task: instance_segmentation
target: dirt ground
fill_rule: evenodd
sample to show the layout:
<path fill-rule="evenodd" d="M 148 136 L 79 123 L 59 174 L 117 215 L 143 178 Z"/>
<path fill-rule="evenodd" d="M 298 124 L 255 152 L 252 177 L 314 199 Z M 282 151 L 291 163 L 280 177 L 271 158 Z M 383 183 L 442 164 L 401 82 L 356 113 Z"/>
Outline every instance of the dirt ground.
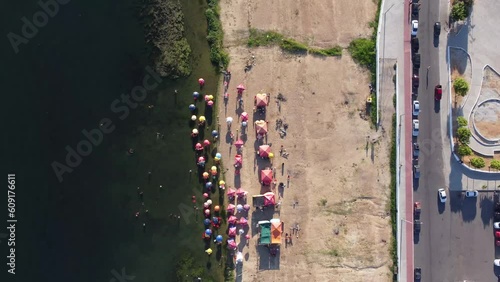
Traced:
<path fill-rule="evenodd" d="M 221 89 L 219 95 L 219 120 L 221 124 L 221 138 L 219 150 L 228 169 L 225 174 L 227 187 L 241 187 L 249 192 L 248 201 L 251 205 L 251 196 L 269 189 L 259 184 L 259 169 L 268 166 L 276 168 L 277 183 L 286 183 L 290 175 L 289 187 L 274 190 L 281 205 L 274 214 L 252 209 L 249 218 L 251 228 L 249 245 L 241 248 L 245 259 L 241 271 L 237 271 L 237 281 L 390 281 L 392 264 L 389 253 L 391 238 L 389 207 L 389 132 L 384 135 L 370 128 L 369 122 L 360 118 L 360 113 L 365 110 L 365 101 L 369 94 L 369 74 L 354 63 L 345 50 L 341 58 L 323 58 L 283 54 L 277 47 L 249 49 L 244 44 L 250 27 L 277 31 L 313 46 L 326 47 L 338 44 L 345 48 L 353 38 L 370 35 L 369 21 L 373 20 L 377 5 L 371 1 L 324 0 L 302 1 L 222 0 L 221 5 L 221 16 L 225 33 L 225 42 L 231 57 L 230 71 L 232 75 L 229 87 L 229 102 L 224 106 Z M 266 248 L 257 246 L 259 236 L 255 227 L 258 220 L 269 219 L 274 216 L 285 223 L 281 249 L 277 257 L 271 258 Z M 260 143 L 256 141 L 253 119 L 264 119 L 268 121 L 269 132 L 267 138 L 274 154 L 273 163 L 255 156 Z M 235 177 L 233 164 L 236 151 L 230 140 L 225 121 L 228 116 L 233 117 L 232 134 L 247 141 L 243 148 L 243 167 L 240 175 Z M 236 87 L 240 82 L 247 87 L 243 95 L 244 109 L 251 116 L 246 134 L 241 135 L 242 131 L 238 117 Z M 260 92 L 271 93 L 271 98 L 265 117 L 253 112 L 254 95 Z M 275 122 L 279 118 L 289 125 L 286 137 L 282 139 L 275 129 Z M 299 224 L 300 231 L 292 236 L 292 244 L 285 244 L 285 233 L 292 233 L 290 227 Z M 248 73 L 243 70 L 250 57 L 255 55 L 255 65 Z M 279 109 L 275 99 L 279 92 L 286 98 Z M 279 152 L 281 144 L 289 155 L 288 158 L 281 157 Z"/>

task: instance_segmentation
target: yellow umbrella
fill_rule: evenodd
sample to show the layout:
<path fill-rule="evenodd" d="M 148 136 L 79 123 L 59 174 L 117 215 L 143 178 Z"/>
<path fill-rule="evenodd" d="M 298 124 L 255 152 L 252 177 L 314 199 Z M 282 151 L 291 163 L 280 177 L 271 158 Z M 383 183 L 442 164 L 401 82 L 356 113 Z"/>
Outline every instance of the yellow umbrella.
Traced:
<path fill-rule="evenodd" d="M 220 161 L 220 158 L 216 157 L 213 159 L 216 161 Z"/>
<path fill-rule="evenodd" d="M 213 95 L 209 95 L 208 97 L 211 101 L 212 99 L 213 101 L 214 97 Z"/>
<path fill-rule="evenodd" d="M 273 153 L 269 153 L 268 156 L 270 159 L 274 158 L 274 154 Z"/>
<path fill-rule="evenodd" d="M 225 185 L 225 181 L 221 180 L 219 181 L 219 185 Z"/>
<path fill-rule="evenodd" d="M 205 251 L 208 255 L 211 255 L 213 251 L 212 250 L 211 248 L 210 248 Z"/>
<path fill-rule="evenodd" d="M 217 167 L 216 166 L 212 166 L 211 169 L 211 171 L 213 171 L 217 172 Z"/>
<path fill-rule="evenodd" d="M 205 116 L 200 116 L 199 119 L 200 122 L 204 122 L 206 120 Z"/>

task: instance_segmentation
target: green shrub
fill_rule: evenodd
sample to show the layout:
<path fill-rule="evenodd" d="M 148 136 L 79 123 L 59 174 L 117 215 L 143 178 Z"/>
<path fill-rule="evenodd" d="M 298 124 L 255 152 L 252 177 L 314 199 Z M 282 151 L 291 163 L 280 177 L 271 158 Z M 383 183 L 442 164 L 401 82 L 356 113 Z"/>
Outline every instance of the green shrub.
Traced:
<path fill-rule="evenodd" d="M 462 116 L 458 116 L 460 117 L 457 117 L 457 122 L 459 127 L 463 127 L 468 125 L 468 123 L 466 119 Z"/>
<path fill-rule="evenodd" d="M 219 14 L 218 0 L 207 0 L 209 7 L 210 8 L 205 11 L 205 15 L 207 20 L 207 40 L 209 44 L 210 48 L 210 59 L 213 64 L 222 68 L 227 68 L 229 61 L 229 55 L 223 49 L 223 33 L 222 26 L 220 21 Z"/>
<path fill-rule="evenodd" d="M 470 130 L 466 127 L 460 127 L 459 129 L 458 127 L 457 134 L 458 140 L 459 140 L 461 144 L 469 144 L 470 140 L 471 134 Z"/>
<path fill-rule="evenodd" d="M 304 53 L 308 51 L 308 47 L 307 46 L 292 39 L 291 39 L 285 38 L 287 39 L 283 39 L 280 45 L 281 48 L 286 51 L 294 53 Z"/>
<path fill-rule="evenodd" d="M 472 155 L 472 151 L 470 147 L 467 145 L 462 144 L 458 146 L 458 148 L 457 152 L 459 156 L 464 157 L 462 156 L 467 156 Z"/>
<path fill-rule="evenodd" d="M 360 38 L 352 41 L 349 45 L 348 50 L 355 61 L 361 65 L 370 68 L 375 65 L 376 55 L 375 42 L 369 39 L 364 38 Z"/>
<path fill-rule="evenodd" d="M 250 30 L 250 35 L 247 42 L 248 47 L 270 46 L 273 45 L 278 44 L 283 40 L 283 36 L 280 34 L 276 32 L 272 31 L 263 31 L 252 28 Z"/>
<path fill-rule="evenodd" d="M 458 2 L 458 1 L 453 4 L 451 11 L 451 18 L 457 21 L 458 21 L 466 19 L 468 15 L 468 11 L 467 6 L 462 2 Z"/>
<path fill-rule="evenodd" d="M 495 169 L 500 170 L 500 160 L 492 160 L 490 164 L 490 167 Z"/>
<path fill-rule="evenodd" d="M 470 160 L 471 165 L 476 168 L 481 168 L 485 167 L 485 163 L 484 159 L 479 157 L 475 157 Z"/>
<path fill-rule="evenodd" d="M 338 46 L 336 46 L 334 47 L 325 49 L 309 48 L 309 52 L 312 54 L 322 56 L 341 56 L 342 54 L 342 47 Z"/>
<path fill-rule="evenodd" d="M 465 96 L 469 90 L 469 84 L 463 78 L 460 77 L 456 79 L 455 80 L 453 83 L 453 86 L 456 93 L 457 94 L 461 96 Z"/>

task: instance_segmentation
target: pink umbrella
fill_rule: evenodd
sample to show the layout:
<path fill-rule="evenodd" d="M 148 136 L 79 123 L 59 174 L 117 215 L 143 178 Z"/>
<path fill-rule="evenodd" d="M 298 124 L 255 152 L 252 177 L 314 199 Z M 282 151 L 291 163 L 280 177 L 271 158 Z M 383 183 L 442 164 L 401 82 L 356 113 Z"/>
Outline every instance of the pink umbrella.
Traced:
<path fill-rule="evenodd" d="M 268 192 L 264 194 L 264 205 L 266 206 L 270 206 L 275 205 L 275 197 L 274 193 L 270 192 Z"/>
<path fill-rule="evenodd" d="M 229 229 L 228 236 L 233 237 L 237 236 L 236 235 L 236 227 L 230 227 Z"/>
<path fill-rule="evenodd" d="M 196 143 L 195 148 L 195 150 L 199 151 L 204 149 L 203 148 L 203 147 L 201 143 Z"/>
<path fill-rule="evenodd" d="M 244 121 L 248 121 L 249 116 L 247 112 L 243 112 L 242 114 L 241 112 L 241 120 Z"/>
<path fill-rule="evenodd" d="M 247 225 L 248 223 L 247 219 L 243 217 L 241 219 L 240 217 L 239 224 L 242 225 Z"/>
<path fill-rule="evenodd" d="M 202 86 L 206 83 L 205 82 L 203 78 L 199 78 L 198 82 L 200 86 Z"/>
<path fill-rule="evenodd" d="M 210 101 L 207 102 L 207 105 L 210 107 L 212 107 L 214 103 L 211 99 Z"/>
<path fill-rule="evenodd" d="M 239 139 L 234 143 L 237 148 L 241 148 L 244 144 L 244 141 L 240 139 Z"/>
<path fill-rule="evenodd" d="M 244 197 L 246 196 L 248 192 L 241 188 L 238 188 L 237 192 L 236 193 L 238 197 Z"/>
<path fill-rule="evenodd" d="M 228 219 L 228 223 L 234 224 L 237 220 L 237 218 L 235 216 L 231 215 Z"/>
<path fill-rule="evenodd" d="M 259 146 L 259 156 L 263 158 L 268 158 L 271 151 L 271 147 L 268 145 L 263 145 Z"/>
<path fill-rule="evenodd" d="M 206 216 L 209 216 L 210 214 L 210 210 L 209 209 L 205 209 L 204 213 L 205 213 Z"/>
<path fill-rule="evenodd" d="M 209 95 L 205 95 L 204 98 L 205 102 L 211 101 L 210 100 L 210 96 Z"/>
<path fill-rule="evenodd" d="M 202 178 L 206 180 L 207 178 L 208 180 L 209 174 L 208 172 L 204 172 L 202 176 L 204 177 Z"/>
<path fill-rule="evenodd" d="M 234 188 L 231 188 L 227 189 L 227 196 L 230 197 L 234 197 L 236 193 L 236 190 Z M 234 206 L 233 204 L 233 208 L 234 210 Z"/>
<path fill-rule="evenodd" d="M 248 234 L 244 236 L 246 237 L 245 238 L 248 240 L 252 237 Z"/>
<path fill-rule="evenodd" d="M 199 164 L 201 162 L 205 162 L 205 158 L 202 156 L 201 155 L 198 159 Z"/>
<path fill-rule="evenodd" d="M 247 211 L 250 209 L 250 205 L 248 204 L 246 204 L 243 206 L 244 210 L 248 210 Z"/>
<path fill-rule="evenodd" d="M 206 147 L 210 145 L 210 141 L 206 139 L 203 141 L 203 145 Z"/>
<path fill-rule="evenodd" d="M 204 208 L 208 208 L 209 206 L 210 205 L 206 202 L 203 204 Z"/>
<path fill-rule="evenodd" d="M 237 90 L 245 90 L 246 89 L 243 84 L 240 84 L 237 86 Z"/>
<path fill-rule="evenodd" d="M 229 212 L 233 212 L 235 208 L 234 204 L 229 204 L 227 208 L 228 213 Z"/>
<path fill-rule="evenodd" d="M 208 198 L 209 197 L 208 193 L 204 193 L 203 196 L 204 198 Z"/>
<path fill-rule="evenodd" d="M 236 249 L 237 247 L 237 245 L 235 241 L 233 240 L 228 240 L 228 248 L 231 249 Z"/>

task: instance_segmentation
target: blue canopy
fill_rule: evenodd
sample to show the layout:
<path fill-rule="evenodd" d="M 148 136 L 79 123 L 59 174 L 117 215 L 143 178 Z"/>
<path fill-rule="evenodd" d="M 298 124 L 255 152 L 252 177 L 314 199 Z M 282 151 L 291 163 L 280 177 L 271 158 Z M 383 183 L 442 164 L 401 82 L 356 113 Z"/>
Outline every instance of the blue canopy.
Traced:
<path fill-rule="evenodd" d="M 212 230 L 210 229 L 206 229 L 205 232 L 206 235 L 209 236 L 212 234 Z"/>
<path fill-rule="evenodd" d="M 221 235 L 217 235 L 216 240 L 219 244 L 220 243 L 223 241 L 223 236 Z"/>

